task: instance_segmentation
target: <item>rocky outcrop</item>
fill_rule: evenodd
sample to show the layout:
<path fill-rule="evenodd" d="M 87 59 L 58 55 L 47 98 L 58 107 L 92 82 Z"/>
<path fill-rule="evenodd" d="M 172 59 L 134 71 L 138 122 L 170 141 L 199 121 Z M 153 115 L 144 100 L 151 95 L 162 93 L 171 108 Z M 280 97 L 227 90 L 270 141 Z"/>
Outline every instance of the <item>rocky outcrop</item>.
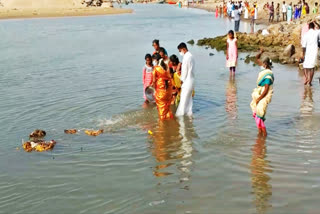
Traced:
<path fill-rule="evenodd" d="M 195 41 L 193 39 L 191 40 L 190 40 L 186 43 L 193 45 L 194 45 Z"/>
<path fill-rule="evenodd" d="M 301 23 L 291 24 L 289 25 L 285 23 L 279 24 L 270 25 L 266 30 L 270 33 L 267 35 L 262 35 L 262 30 L 259 30 L 256 34 L 238 33 L 236 35 L 238 42 L 238 52 L 249 52 L 256 51 L 262 47 L 265 51 L 265 55 L 269 56 L 273 61 L 282 63 L 283 64 L 293 64 L 297 62 L 300 56 L 301 50 L 300 37 L 302 22 Z M 208 38 L 200 39 L 196 45 L 208 47 L 218 50 L 217 51 L 226 51 L 226 45 L 227 35 L 212 38 Z"/>

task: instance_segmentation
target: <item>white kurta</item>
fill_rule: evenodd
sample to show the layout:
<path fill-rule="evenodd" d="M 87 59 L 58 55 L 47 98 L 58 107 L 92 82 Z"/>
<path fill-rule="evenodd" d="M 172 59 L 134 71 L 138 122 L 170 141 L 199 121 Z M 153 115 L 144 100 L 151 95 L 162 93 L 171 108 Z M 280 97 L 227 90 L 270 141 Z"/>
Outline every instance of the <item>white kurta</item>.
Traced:
<path fill-rule="evenodd" d="M 258 7 L 256 7 L 255 10 L 254 15 L 254 19 L 257 20 L 258 18 Z"/>
<path fill-rule="evenodd" d="M 244 18 L 247 19 L 248 19 L 249 15 L 248 9 L 249 8 L 245 7 L 245 11 Z"/>
<path fill-rule="evenodd" d="M 194 87 L 194 75 L 195 63 L 192 55 L 190 52 L 186 52 L 183 58 L 181 72 L 181 76 L 180 78 L 183 83 L 181 87 L 180 102 L 176 112 L 176 116 L 181 116 L 186 115 L 191 116 L 192 114 L 193 101 L 192 94 Z"/>
<path fill-rule="evenodd" d="M 302 43 L 302 47 L 307 49 L 306 50 L 305 55 L 305 59 L 303 65 L 304 68 L 311 69 L 315 67 L 317 63 L 318 47 L 318 41 L 320 36 L 319 34 L 320 30 L 316 30 L 310 29 L 303 37 Z"/>

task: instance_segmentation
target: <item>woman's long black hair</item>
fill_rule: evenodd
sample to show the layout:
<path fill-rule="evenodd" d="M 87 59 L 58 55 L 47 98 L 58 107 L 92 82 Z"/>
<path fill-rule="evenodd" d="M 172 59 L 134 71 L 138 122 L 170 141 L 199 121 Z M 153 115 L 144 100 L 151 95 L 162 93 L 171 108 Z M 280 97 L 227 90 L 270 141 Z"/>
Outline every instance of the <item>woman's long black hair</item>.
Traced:
<path fill-rule="evenodd" d="M 167 66 L 162 59 L 159 53 L 154 53 L 156 54 L 153 54 L 152 58 L 157 60 L 159 62 L 160 60 L 160 65 L 166 72 L 167 70 Z M 167 90 L 169 86 L 169 80 L 165 80 L 165 86 Z"/>

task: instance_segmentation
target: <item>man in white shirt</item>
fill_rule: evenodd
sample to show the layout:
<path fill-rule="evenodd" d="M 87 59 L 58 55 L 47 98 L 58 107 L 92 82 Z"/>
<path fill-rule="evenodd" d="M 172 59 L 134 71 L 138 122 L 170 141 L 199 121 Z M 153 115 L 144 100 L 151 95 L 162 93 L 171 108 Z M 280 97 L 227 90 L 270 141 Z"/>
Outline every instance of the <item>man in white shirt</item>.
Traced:
<path fill-rule="evenodd" d="M 315 30 L 315 25 L 312 21 L 309 25 L 309 29 L 308 31 L 303 37 L 302 45 L 303 49 L 303 57 L 302 57 L 304 61 L 303 64 L 305 79 L 305 83 L 303 84 L 311 86 L 313 78 L 315 67 L 317 63 L 318 49 L 318 43 L 320 39 L 319 30 Z"/>
<path fill-rule="evenodd" d="M 239 32 L 240 20 L 240 19 L 241 14 L 238 8 L 238 6 L 235 6 L 234 14 L 235 28 L 234 27 L 235 31 L 235 32 Z"/>
<path fill-rule="evenodd" d="M 283 1 L 282 9 L 283 21 L 286 21 L 287 19 L 287 7 L 285 1 Z"/>
<path fill-rule="evenodd" d="M 183 56 L 181 71 L 181 75 L 180 79 L 182 83 L 181 88 L 180 100 L 179 105 L 176 112 L 176 116 L 182 116 L 186 115 L 188 116 L 192 116 L 192 112 L 193 102 L 192 94 L 194 87 L 194 74 L 195 64 L 194 59 L 191 53 L 189 52 L 185 43 L 180 43 L 178 47 L 181 56 Z"/>

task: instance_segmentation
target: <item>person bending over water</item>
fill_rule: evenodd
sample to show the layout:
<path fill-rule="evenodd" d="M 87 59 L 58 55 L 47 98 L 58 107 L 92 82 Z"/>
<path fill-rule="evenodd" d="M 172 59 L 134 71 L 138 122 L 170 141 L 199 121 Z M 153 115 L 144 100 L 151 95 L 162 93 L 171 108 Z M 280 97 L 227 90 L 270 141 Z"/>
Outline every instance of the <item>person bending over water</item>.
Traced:
<path fill-rule="evenodd" d="M 185 115 L 192 116 L 192 112 L 193 102 L 192 94 L 194 87 L 194 76 L 195 64 L 194 59 L 191 53 L 188 51 L 187 46 L 185 43 L 180 43 L 178 47 L 180 54 L 183 58 L 181 70 L 181 75 L 180 79 L 182 82 L 181 89 L 180 102 L 176 112 L 176 116 L 183 116 Z"/>
<path fill-rule="evenodd" d="M 177 107 L 178 105 L 180 100 L 181 84 L 181 79 L 180 81 L 181 73 L 181 65 L 182 65 L 179 61 L 178 57 L 175 55 L 171 55 L 170 58 L 170 67 L 171 65 L 170 72 L 171 76 L 173 80 L 173 97 L 172 104 L 175 104 Z"/>
<path fill-rule="evenodd" d="M 252 110 L 254 119 L 255 119 L 256 123 L 259 133 L 266 137 L 267 134 L 266 127 L 264 123 L 266 114 L 266 112 L 268 105 L 271 101 L 273 93 L 273 86 L 274 78 L 273 73 L 271 70 L 271 61 L 268 56 L 261 61 L 260 59 L 263 52 L 262 48 L 257 56 L 256 55 L 257 60 L 257 64 L 262 67 L 262 71 L 259 73 L 257 81 L 257 88 L 254 89 L 252 95 L 252 101 L 250 105 Z"/>
<path fill-rule="evenodd" d="M 234 37 L 234 33 L 231 29 L 228 33 L 227 46 L 226 57 L 226 61 L 227 59 L 226 65 L 229 69 L 230 73 L 230 76 L 235 76 L 236 67 L 237 63 L 238 53 L 237 39 Z"/>
<path fill-rule="evenodd" d="M 143 93 L 145 101 L 145 102 L 149 102 L 148 101 L 146 97 L 145 92 L 146 88 L 152 84 L 153 72 L 152 58 L 150 54 L 146 54 L 145 58 L 146 62 L 145 66 L 143 68 Z"/>
<path fill-rule="evenodd" d="M 154 69 L 153 74 L 153 86 L 154 86 L 156 90 L 155 94 L 155 98 L 158 111 L 159 118 L 160 120 L 164 120 L 173 118 L 173 115 L 170 109 L 171 102 L 172 98 L 172 83 L 170 74 L 168 71 L 167 66 L 163 61 L 162 57 L 157 53 L 152 56 L 153 60 Z"/>

